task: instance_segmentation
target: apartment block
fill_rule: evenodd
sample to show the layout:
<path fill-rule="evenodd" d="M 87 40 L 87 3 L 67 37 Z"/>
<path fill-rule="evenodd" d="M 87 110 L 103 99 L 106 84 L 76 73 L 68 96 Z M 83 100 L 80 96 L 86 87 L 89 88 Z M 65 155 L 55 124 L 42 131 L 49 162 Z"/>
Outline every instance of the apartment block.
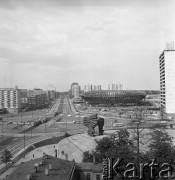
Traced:
<path fill-rule="evenodd" d="M 123 90 L 123 85 L 119 83 L 117 84 L 110 83 L 109 85 L 108 83 L 108 90 Z"/>
<path fill-rule="evenodd" d="M 4 108 L 10 113 L 18 113 L 21 109 L 21 91 L 17 86 L 14 88 L 0 88 L 0 109 L 4 109 Z"/>
<path fill-rule="evenodd" d="M 36 109 L 41 108 L 46 106 L 47 102 L 47 96 L 44 92 L 43 90 L 39 89 L 36 89 L 32 90 L 28 90 L 27 93 L 27 98 L 28 108 L 31 109 Z"/>
<path fill-rule="evenodd" d="M 168 50 L 164 50 L 159 57 L 160 76 L 160 84 L 161 102 L 161 107 L 163 107 L 166 113 L 169 114 L 175 114 L 175 52 L 174 48 L 169 48 Z"/>

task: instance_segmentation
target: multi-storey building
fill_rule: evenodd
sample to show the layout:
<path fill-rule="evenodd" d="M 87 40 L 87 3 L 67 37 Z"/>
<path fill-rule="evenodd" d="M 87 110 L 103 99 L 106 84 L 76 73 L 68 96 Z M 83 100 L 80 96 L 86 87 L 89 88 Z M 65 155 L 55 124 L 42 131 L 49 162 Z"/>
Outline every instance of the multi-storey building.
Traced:
<path fill-rule="evenodd" d="M 74 85 L 73 87 L 73 91 L 72 91 L 74 99 L 75 98 L 79 98 L 80 90 L 80 89 L 79 85 Z"/>
<path fill-rule="evenodd" d="M 163 107 L 166 113 L 169 114 L 175 114 L 175 52 L 174 48 L 169 48 L 168 50 L 164 50 L 159 57 L 160 73 L 160 84 L 161 102 L 161 107 Z"/>
<path fill-rule="evenodd" d="M 84 88 L 84 92 L 87 92 L 92 91 L 92 85 L 85 85 Z"/>
<path fill-rule="evenodd" d="M 51 90 L 50 92 L 50 96 L 51 100 L 55 100 L 56 98 L 56 91 L 55 90 Z"/>
<path fill-rule="evenodd" d="M 75 82 L 71 84 L 70 95 L 70 97 L 73 97 L 74 95 L 74 86 L 76 85 L 80 85 L 76 82 Z"/>
<path fill-rule="evenodd" d="M 1 88 L 0 91 L 0 109 L 5 109 L 3 108 L 7 109 L 8 112 L 13 113 L 18 113 L 21 109 L 21 91 L 17 86 L 14 88 Z"/>
<path fill-rule="evenodd" d="M 84 92 L 97 91 L 101 91 L 101 85 L 97 84 L 93 85 L 85 85 L 84 90 Z"/>
<path fill-rule="evenodd" d="M 108 90 L 123 90 L 123 85 L 119 83 L 117 84 L 110 83 L 109 85 L 108 83 Z"/>
<path fill-rule="evenodd" d="M 50 90 L 47 90 L 43 92 L 46 94 L 47 102 L 49 103 L 51 99 L 51 94 Z"/>
<path fill-rule="evenodd" d="M 47 103 L 47 97 L 43 90 L 39 89 L 35 89 L 33 90 L 28 90 L 27 93 L 28 108 L 31 109 L 36 109 L 40 108 L 45 107 L 45 106 Z"/>
<path fill-rule="evenodd" d="M 93 85 L 93 91 L 101 91 L 101 85 L 95 84 L 97 85 Z"/>
<path fill-rule="evenodd" d="M 27 89 L 21 89 L 21 109 L 25 109 L 27 106 L 28 101 L 27 100 Z"/>
<path fill-rule="evenodd" d="M 73 96 L 74 98 L 78 98 L 80 93 L 81 89 L 78 83 L 75 82 L 71 84 L 71 87 L 69 95 L 72 99 Z"/>

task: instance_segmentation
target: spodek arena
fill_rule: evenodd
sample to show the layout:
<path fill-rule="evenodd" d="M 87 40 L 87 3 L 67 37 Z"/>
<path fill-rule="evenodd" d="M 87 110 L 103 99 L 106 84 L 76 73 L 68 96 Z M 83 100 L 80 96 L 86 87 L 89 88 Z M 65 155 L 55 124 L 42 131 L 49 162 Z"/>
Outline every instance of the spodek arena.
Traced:
<path fill-rule="evenodd" d="M 81 96 L 84 100 L 90 104 L 95 105 L 104 105 L 102 104 L 108 105 L 106 104 L 111 105 L 117 104 L 122 105 L 142 105 L 145 100 L 146 94 L 140 91 L 126 90 L 102 90 L 100 91 L 92 91 L 86 92 L 82 94 L 81 95 Z"/>

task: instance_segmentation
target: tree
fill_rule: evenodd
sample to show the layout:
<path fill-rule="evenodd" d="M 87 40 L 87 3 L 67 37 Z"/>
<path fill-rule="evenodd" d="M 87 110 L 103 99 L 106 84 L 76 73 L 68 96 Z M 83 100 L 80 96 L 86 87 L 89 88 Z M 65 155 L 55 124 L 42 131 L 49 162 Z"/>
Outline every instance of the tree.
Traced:
<path fill-rule="evenodd" d="M 11 152 L 7 149 L 5 149 L 2 154 L 1 159 L 2 162 L 6 164 L 6 169 L 7 167 L 7 163 L 10 162 L 11 162 L 11 158 L 12 158 Z"/>
<path fill-rule="evenodd" d="M 175 148 L 172 144 L 172 137 L 163 129 L 153 129 L 151 133 L 151 143 L 147 146 L 149 147 L 148 156 L 152 159 L 156 159 L 158 163 L 170 163 L 170 164 L 174 163 L 175 155 Z"/>
<path fill-rule="evenodd" d="M 83 151 L 83 162 L 92 162 L 93 160 L 93 156 L 89 151 L 85 151 L 84 153 Z"/>
<path fill-rule="evenodd" d="M 162 106 L 160 108 L 160 119 L 163 120 L 167 119 L 166 110 L 165 112 L 165 108 L 166 107 Z"/>
<path fill-rule="evenodd" d="M 144 155 L 140 150 L 140 144 L 144 145 L 143 144 L 145 143 L 142 142 L 142 138 L 144 138 L 144 132 L 143 134 L 144 129 L 148 126 L 145 123 L 145 114 L 143 109 L 136 108 L 133 115 L 132 116 L 131 122 L 132 134 L 132 140 L 135 145 L 135 149 L 137 160 L 137 164 L 139 165 L 141 160 L 142 162 L 145 158 Z"/>
<path fill-rule="evenodd" d="M 117 159 L 118 158 L 123 158 L 128 161 L 132 161 L 134 159 L 135 155 L 133 150 L 134 148 L 132 143 L 129 138 L 129 132 L 126 130 L 120 130 L 118 133 L 118 137 L 116 138 L 113 136 L 109 137 L 105 137 L 102 139 L 98 141 L 96 141 L 97 145 L 94 153 L 86 152 L 83 154 L 83 158 L 84 162 L 92 162 L 92 158 L 94 154 L 96 158 L 96 162 L 102 162 L 102 161 L 104 157 Z"/>

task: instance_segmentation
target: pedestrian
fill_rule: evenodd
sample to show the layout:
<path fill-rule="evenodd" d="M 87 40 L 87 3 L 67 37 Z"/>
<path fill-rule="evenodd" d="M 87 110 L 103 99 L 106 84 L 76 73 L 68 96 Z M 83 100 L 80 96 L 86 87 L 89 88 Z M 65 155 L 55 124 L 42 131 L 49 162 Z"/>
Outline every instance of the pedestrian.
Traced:
<path fill-rule="evenodd" d="M 33 153 L 33 157 L 34 159 L 34 155 Z"/>

